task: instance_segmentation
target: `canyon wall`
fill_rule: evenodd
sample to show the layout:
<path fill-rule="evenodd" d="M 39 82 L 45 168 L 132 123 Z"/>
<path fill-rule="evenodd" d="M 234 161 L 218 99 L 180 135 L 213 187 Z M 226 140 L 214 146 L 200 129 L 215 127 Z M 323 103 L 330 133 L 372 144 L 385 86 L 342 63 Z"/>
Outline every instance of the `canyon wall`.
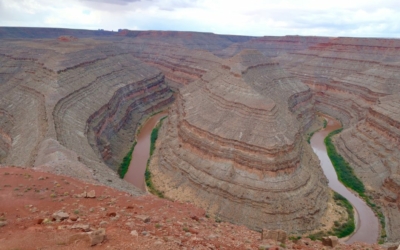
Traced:
<path fill-rule="evenodd" d="M 328 42 L 315 45 L 306 50 L 294 52 L 275 58 L 283 67 L 310 87 L 314 93 L 315 107 L 318 111 L 331 115 L 340 119 L 345 127 L 344 131 L 333 139 L 340 154 L 350 163 L 356 174 L 364 182 L 368 194 L 372 196 L 377 204 L 382 207 L 386 218 L 386 229 L 389 241 L 399 241 L 400 213 L 398 195 L 398 174 L 400 170 L 400 160 L 398 156 L 400 127 L 399 121 L 400 65 L 400 41 L 395 39 L 335 38 Z"/>
<path fill-rule="evenodd" d="M 326 210 L 328 195 L 327 181 L 320 168 L 316 157 L 303 137 L 303 130 L 314 116 L 313 101 L 309 88 L 283 71 L 277 63 L 270 62 L 257 51 L 244 51 L 229 60 L 224 61 L 222 67 L 210 70 L 198 80 L 178 91 L 176 101 L 169 111 L 169 115 L 160 131 L 157 149 L 152 159 L 150 168 L 152 173 L 154 185 L 169 198 L 192 202 L 223 220 L 241 224 L 257 230 L 265 228 L 286 230 L 291 233 L 303 233 L 320 227 L 320 220 Z"/>
<path fill-rule="evenodd" d="M 159 146 L 152 163 L 156 185 L 169 197 L 193 202 L 226 220 L 247 225 L 255 230 L 264 227 L 285 229 L 291 232 L 303 232 L 317 228 L 326 208 L 327 194 L 326 181 L 310 148 L 304 140 L 304 133 L 314 120 L 317 111 L 329 114 L 342 120 L 345 130 L 334 138 L 334 143 L 364 183 L 369 193 L 383 209 L 389 241 L 399 241 L 398 231 L 400 226 L 399 189 L 399 145 L 400 41 L 395 39 L 336 38 L 287 36 L 283 37 L 262 37 L 228 36 L 196 32 L 122 31 L 117 32 L 58 29 L 39 29 L 0 27 L 0 92 L 0 162 L 5 165 L 31 166 L 102 183 L 138 194 L 137 190 L 117 177 L 115 171 L 132 144 L 136 129 L 145 117 L 169 106 L 173 101 L 172 88 L 176 93 L 177 100 L 170 109 L 170 114 L 160 132 Z"/>
<path fill-rule="evenodd" d="M 2 42 L 0 46 L 0 59 L 1 63 L 0 76 L 2 97 L 0 103 L 1 125 L 0 154 L 2 165 L 31 166 L 84 179 L 95 180 L 137 194 L 141 193 L 128 183 L 119 179 L 115 171 L 132 144 L 136 128 L 140 121 L 152 113 L 163 109 L 174 100 L 172 93 L 164 81 L 164 75 L 158 70 L 139 61 L 123 50 L 109 42 L 90 39 L 84 39 L 66 43 L 52 39 L 48 40 L 38 40 Z"/>

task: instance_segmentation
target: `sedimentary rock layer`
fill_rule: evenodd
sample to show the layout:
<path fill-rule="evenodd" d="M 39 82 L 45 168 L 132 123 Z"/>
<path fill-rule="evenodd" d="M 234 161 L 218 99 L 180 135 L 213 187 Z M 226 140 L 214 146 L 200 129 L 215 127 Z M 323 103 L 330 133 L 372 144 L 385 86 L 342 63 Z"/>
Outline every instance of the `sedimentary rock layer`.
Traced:
<path fill-rule="evenodd" d="M 386 218 L 386 229 L 389 241 L 399 241 L 400 215 L 396 188 L 399 182 L 397 176 L 400 170 L 399 147 L 399 140 L 400 130 L 398 110 L 399 106 L 400 78 L 400 41 L 393 39 L 377 39 L 335 38 L 328 42 L 319 44 L 303 51 L 298 51 L 276 58 L 290 73 L 300 79 L 312 89 L 314 93 L 316 109 L 339 118 L 347 129 L 337 136 L 335 143 L 339 151 L 351 165 L 366 186 L 368 193 L 372 195 L 377 203 L 383 207 Z"/>
<path fill-rule="evenodd" d="M 9 165 L 32 166 L 80 178 L 95 180 L 136 193 L 140 193 L 130 185 L 120 180 L 112 169 L 116 169 L 132 143 L 135 131 L 140 121 L 152 113 L 164 108 L 173 100 L 172 93 L 164 81 L 164 76 L 160 71 L 141 62 L 111 43 L 89 39 L 77 40 L 66 43 L 53 40 L 7 42 L 3 42 L 0 47 L 1 70 L 0 75 L 2 97 L 0 101 L 0 156 L 3 163 Z"/>
<path fill-rule="evenodd" d="M 366 185 L 367 188 L 374 198 L 380 204 L 384 206 L 387 219 L 386 227 L 389 234 L 389 240 L 394 241 L 400 240 L 400 236 L 396 232 L 400 231 L 400 219 L 399 215 L 400 203 L 400 167 L 399 169 L 400 155 L 400 95 L 391 95 L 379 99 L 378 104 L 371 106 L 368 111 L 365 119 L 359 122 L 354 126 L 341 133 L 336 139 L 336 144 L 339 151 L 350 163 L 353 166 L 356 173 Z"/>
<path fill-rule="evenodd" d="M 133 39 L 124 39 L 116 43 L 125 51 L 130 52 L 133 56 L 150 65 L 156 67 L 162 71 L 166 78 L 168 85 L 174 89 L 176 89 L 200 78 L 205 73 L 211 69 L 221 66 L 221 59 L 214 55 L 209 51 L 189 49 L 182 45 L 163 42 L 164 41 L 138 37 Z"/>
<path fill-rule="evenodd" d="M 269 62 L 259 53 L 252 51 L 245 51 L 225 62 L 224 66 L 207 72 L 197 81 L 183 88 L 178 92 L 176 101 L 172 107 L 159 135 L 160 141 L 151 165 L 155 186 L 162 191 L 170 198 L 193 202 L 224 220 L 242 224 L 254 229 L 270 228 L 286 230 L 290 232 L 305 232 L 319 227 L 319 221 L 326 209 L 328 196 L 326 179 L 318 165 L 318 161 L 305 141 L 302 132 L 313 112 L 309 88 L 283 71 L 278 64 Z"/>

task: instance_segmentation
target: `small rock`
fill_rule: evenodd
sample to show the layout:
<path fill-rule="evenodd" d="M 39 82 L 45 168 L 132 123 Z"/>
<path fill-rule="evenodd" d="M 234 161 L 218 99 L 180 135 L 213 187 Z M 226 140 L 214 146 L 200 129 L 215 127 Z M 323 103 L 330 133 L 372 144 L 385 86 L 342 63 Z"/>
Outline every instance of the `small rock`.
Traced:
<path fill-rule="evenodd" d="M 218 238 L 218 236 L 214 234 L 210 234 L 207 238 L 209 240 L 213 240 Z"/>
<path fill-rule="evenodd" d="M 37 179 L 40 180 L 44 180 L 45 178 L 41 176 Z"/>
<path fill-rule="evenodd" d="M 77 221 L 78 219 L 78 217 L 76 216 L 71 216 L 69 219 L 72 221 Z"/>
<path fill-rule="evenodd" d="M 85 232 L 91 231 L 90 225 L 86 224 L 75 224 L 73 225 L 72 225 L 71 229 L 77 229 L 81 230 Z"/>
<path fill-rule="evenodd" d="M 105 221 L 102 221 L 99 223 L 100 227 L 103 227 L 107 225 L 109 223 Z"/>
<path fill-rule="evenodd" d="M 388 247 L 388 250 L 400 250 L 400 244 L 399 246 L 395 245 L 396 246 L 392 246 Z"/>
<path fill-rule="evenodd" d="M 148 233 L 147 231 L 142 231 L 141 234 L 145 236 L 149 234 Z"/>
<path fill-rule="evenodd" d="M 158 245 L 159 246 L 164 244 L 160 241 L 156 241 L 154 244 L 154 245 Z"/>
<path fill-rule="evenodd" d="M 7 224 L 7 222 L 5 221 L 0 221 L 0 228 L 6 226 Z"/>
<path fill-rule="evenodd" d="M 261 239 L 264 240 L 269 239 L 281 242 L 281 243 L 285 243 L 287 236 L 286 232 L 282 230 L 273 230 L 263 229 Z"/>
<path fill-rule="evenodd" d="M 42 224 L 46 224 L 51 223 L 51 219 L 47 218 L 45 218 L 42 222 Z"/>
<path fill-rule="evenodd" d="M 116 212 L 108 212 L 107 215 L 109 217 L 115 217 L 116 216 Z"/>
<path fill-rule="evenodd" d="M 69 214 L 61 211 L 57 211 L 59 212 L 56 212 L 52 215 L 53 219 L 57 221 L 61 221 L 69 218 Z"/>
<path fill-rule="evenodd" d="M 89 236 L 91 240 L 91 246 L 93 246 L 103 242 L 105 238 L 105 229 L 101 228 L 102 229 L 99 229 L 90 233 Z"/>
<path fill-rule="evenodd" d="M 95 198 L 96 197 L 95 192 L 95 190 L 92 190 L 88 192 L 87 191 L 86 198 Z"/>
<path fill-rule="evenodd" d="M 75 234 L 70 237 L 69 238 L 68 242 L 70 243 L 68 244 L 76 244 L 77 242 L 81 242 L 81 241 L 85 242 L 89 245 L 91 241 L 91 240 L 87 233 L 78 233 L 80 234 Z"/>
<path fill-rule="evenodd" d="M 150 220 L 151 220 L 149 216 L 143 215 L 138 215 L 134 217 L 146 223 L 150 222 Z"/>
<path fill-rule="evenodd" d="M 44 220 L 45 219 L 37 219 L 37 224 L 42 224 Z"/>
<path fill-rule="evenodd" d="M 189 232 L 193 234 L 197 234 L 200 232 L 192 228 L 189 228 Z"/>
<path fill-rule="evenodd" d="M 138 237 L 138 232 L 135 230 L 133 230 L 129 233 L 133 236 Z"/>
<path fill-rule="evenodd" d="M 327 237 L 323 237 L 322 240 L 322 244 L 325 246 L 335 247 L 338 243 L 338 238 L 335 236 L 329 236 Z"/>
<path fill-rule="evenodd" d="M 189 217 L 193 220 L 198 221 L 199 221 L 199 218 L 198 217 L 194 215 L 194 216 Z"/>
<path fill-rule="evenodd" d="M 261 244 L 263 245 L 259 245 L 258 249 L 261 250 L 269 250 L 271 247 L 271 245 Z"/>

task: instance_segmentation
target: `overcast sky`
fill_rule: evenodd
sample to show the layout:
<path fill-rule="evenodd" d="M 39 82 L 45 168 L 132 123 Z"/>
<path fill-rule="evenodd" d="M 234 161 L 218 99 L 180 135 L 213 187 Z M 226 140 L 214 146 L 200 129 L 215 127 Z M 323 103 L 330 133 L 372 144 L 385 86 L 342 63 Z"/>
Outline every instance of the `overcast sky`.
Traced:
<path fill-rule="evenodd" d="M 336 0 L 330 1 L 312 0 L 181 0 L 0 0 L 0 26 L 49 27 L 116 30 L 122 28 L 134 30 L 167 30 L 212 32 L 220 34 L 231 34 L 260 36 L 269 35 L 307 35 L 330 36 L 383 37 L 400 37 L 400 0 Z"/>

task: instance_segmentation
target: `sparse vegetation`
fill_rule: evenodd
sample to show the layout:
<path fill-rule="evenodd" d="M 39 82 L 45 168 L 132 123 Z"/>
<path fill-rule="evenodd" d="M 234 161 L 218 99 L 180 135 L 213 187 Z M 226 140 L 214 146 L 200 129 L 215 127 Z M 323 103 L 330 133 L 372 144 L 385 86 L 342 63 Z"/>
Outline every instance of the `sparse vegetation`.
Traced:
<path fill-rule="evenodd" d="M 371 198 L 365 194 L 365 187 L 361 180 L 356 176 L 353 170 L 349 164 L 337 151 L 333 143 L 331 138 L 342 131 L 342 128 L 337 130 L 333 131 L 326 137 L 324 141 L 326 146 L 328 155 L 334 167 L 340 181 L 347 187 L 353 190 L 359 194 L 359 195 L 375 213 L 379 220 L 381 225 L 381 234 L 379 242 L 380 244 L 384 243 L 385 238 L 387 237 L 385 227 L 385 218 L 381 210 L 381 208 L 371 201 Z"/>
<path fill-rule="evenodd" d="M 307 141 L 309 145 L 310 143 L 310 141 L 312 137 L 314 134 L 315 133 L 319 130 L 320 129 L 316 130 L 308 134 Z"/>
<path fill-rule="evenodd" d="M 333 235 L 335 235 L 339 237 L 340 238 L 345 237 L 349 235 L 354 232 L 355 229 L 354 212 L 353 208 L 349 201 L 341 195 L 335 192 L 333 197 L 336 203 L 337 204 L 343 207 L 345 207 L 348 214 L 348 220 L 344 223 L 340 224 L 342 223 L 335 221 L 335 227 L 331 230 L 333 230 Z"/>
<path fill-rule="evenodd" d="M 130 163 L 132 159 L 132 153 L 137 143 L 136 139 L 129 151 L 123 159 L 122 163 L 121 163 L 119 168 L 118 169 L 118 173 L 121 179 L 123 179 L 128 170 Z"/>
<path fill-rule="evenodd" d="M 333 198 L 336 204 L 345 208 L 348 215 L 348 218 L 346 222 L 340 223 L 339 221 L 335 221 L 334 224 L 333 228 L 329 231 L 328 232 L 322 231 L 312 234 L 308 236 L 311 240 L 319 240 L 323 237 L 331 235 L 338 236 L 336 237 L 342 238 L 347 236 L 353 233 L 355 229 L 354 211 L 352 206 L 348 200 L 341 195 L 335 192 Z"/>
<path fill-rule="evenodd" d="M 323 124 L 323 128 L 326 128 L 327 126 L 327 121 L 328 120 L 324 119 Z"/>
<path fill-rule="evenodd" d="M 151 139 L 150 146 L 150 154 L 147 164 L 145 172 L 145 179 L 146 185 L 148 188 L 149 192 L 161 198 L 165 198 L 164 197 L 163 193 L 155 188 L 152 181 L 152 175 L 149 169 L 149 166 L 150 160 L 154 152 L 155 148 L 156 141 L 158 138 L 158 133 L 163 121 L 166 117 L 163 117 L 160 121 L 154 128 L 152 131 L 150 141 Z"/>
<path fill-rule="evenodd" d="M 338 153 L 333 143 L 331 138 L 342 131 L 342 128 L 337 130 L 333 131 L 326 137 L 324 141 L 326 146 L 328 155 L 334 167 L 339 179 L 345 186 L 354 190 L 360 195 L 364 195 L 365 191 L 364 185 L 358 178 L 355 174 L 353 170 L 343 157 Z"/>

